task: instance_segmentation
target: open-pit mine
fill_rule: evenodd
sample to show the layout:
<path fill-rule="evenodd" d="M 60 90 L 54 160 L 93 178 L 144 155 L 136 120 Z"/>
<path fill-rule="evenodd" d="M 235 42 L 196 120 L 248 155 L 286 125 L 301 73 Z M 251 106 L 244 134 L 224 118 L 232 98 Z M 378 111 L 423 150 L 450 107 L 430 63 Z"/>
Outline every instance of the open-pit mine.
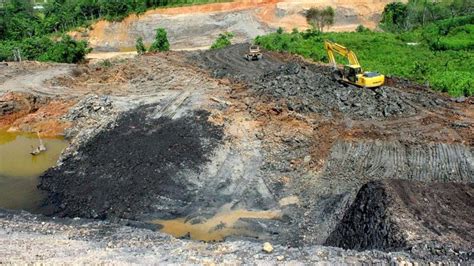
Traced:
<path fill-rule="evenodd" d="M 354 263 L 473 262 L 474 205 L 474 114 L 471 99 L 458 101 L 402 79 L 388 78 L 385 86 L 377 89 L 365 89 L 348 86 L 332 80 L 330 67 L 310 62 L 289 54 L 264 51 L 263 60 L 247 62 L 243 56 L 249 44 L 237 44 L 218 50 L 159 53 L 114 60 L 109 65 L 99 64 L 72 65 L 28 62 L 0 65 L 0 191 L 0 237 L 3 248 L 0 252 L 0 261 L 102 262 L 247 263 L 253 262 Z M 30 152 L 41 140 L 48 150 L 32 158 Z M 273 244 L 271 254 L 261 251 L 264 241 Z"/>

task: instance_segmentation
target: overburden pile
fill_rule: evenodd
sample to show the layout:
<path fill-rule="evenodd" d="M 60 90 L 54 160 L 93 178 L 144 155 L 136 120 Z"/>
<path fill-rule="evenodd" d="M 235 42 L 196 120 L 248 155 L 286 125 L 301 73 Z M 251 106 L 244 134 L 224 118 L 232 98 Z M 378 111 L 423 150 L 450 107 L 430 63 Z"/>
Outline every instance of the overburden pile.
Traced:
<path fill-rule="evenodd" d="M 270 96 L 276 99 L 284 99 L 289 110 L 300 112 L 316 112 L 330 116 L 341 113 L 345 116 L 355 119 L 382 119 L 386 117 L 405 117 L 414 115 L 424 108 L 434 108 L 447 105 L 444 101 L 423 90 L 412 93 L 406 93 L 393 87 L 385 86 L 375 89 L 365 89 L 346 85 L 332 79 L 332 67 L 326 66 L 311 64 L 293 56 L 265 52 L 262 60 L 249 62 L 244 59 L 243 55 L 247 52 L 248 44 L 239 44 L 216 50 L 207 51 L 199 54 L 193 54 L 188 57 L 191 61 L 202 67 L 209 69 L 215 78 L 229 78 L 238 82 L 243 82 L 252 88 L 260 96 Z"/>

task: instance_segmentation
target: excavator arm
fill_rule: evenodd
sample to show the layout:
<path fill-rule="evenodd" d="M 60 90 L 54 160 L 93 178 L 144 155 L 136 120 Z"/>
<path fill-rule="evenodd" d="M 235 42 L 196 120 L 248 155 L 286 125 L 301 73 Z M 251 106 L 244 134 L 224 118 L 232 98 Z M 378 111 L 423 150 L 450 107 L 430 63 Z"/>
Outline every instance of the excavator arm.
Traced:
<path fill-rule="evenodd" d="M 337 69 L 337 64 L 335 59 L 334 52 L 335 52 L 347 58 L 350 65 L 356 66 L 360 66 L 358 59 L 354 52 L 343 46 L 339 44 L 329 41 L 325 40 L 324 45 L 328 55 L 330 63 Z"/>

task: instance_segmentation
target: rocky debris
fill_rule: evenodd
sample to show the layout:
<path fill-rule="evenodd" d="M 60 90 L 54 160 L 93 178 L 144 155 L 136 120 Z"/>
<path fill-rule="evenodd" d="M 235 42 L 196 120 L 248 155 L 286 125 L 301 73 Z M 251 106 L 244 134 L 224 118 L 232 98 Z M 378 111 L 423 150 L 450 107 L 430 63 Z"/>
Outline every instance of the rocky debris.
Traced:
<path fill-rule="evenodd" d="M 279 99 L 285 99 L 288 109 L 292 111 L 303 112 L 315 112 L 324 114 L 331 116 L 333 112 L 340 112 L 349 117 L 360 119 L 375 118 L 397 116 L 409 116 L 414 114 L 418 111 L 413 107 L 405 103 L 404 98 L 396 91 L 388 87 L 383 87 L 375 90 L 356 88 L 358 87 L 344 85 L 333 81 L 330 76 L 327 70 L 322 67 L 317 70 L 294 63 L 290 63 L 281 66 L 279 70 L 265 74 L 253 86 L 257 93 L 261 93 L 271 95 Z"/>
<path fill-rule="evenodd" d="M 273 247 L 269 242 L 265 242 L 263 245 L 262 250 L 267 253 L 272 253 L 273 249 Z"/>
<path fill-rule="evenodd" d="M 80 146 L 84 144 L 100 132 L 107 128 L 112 127 L 114 122 L 119 116 L 121 112 L 113 103 L 110 97 L 105 95 L 100 96 L 96 95 L 89 95 L 80 100 L 76 105 L 69 109 L 68 113 L 61 118 L 63 121 L 72 122 L 73 126 L 66 129 L 64 133 L 66 138 L 72 141 L 66 151 L 62 154 L 62 158 L 66 158 L 72 153 L 76 151 Z"/>
<path fill-rule="evenodd" d="M 360 250 L 370 249 L 397 250 L 413 250 L 417 255 L 450 257 L 459 261 L 472 260 L 474 256 L 472 243 L 474 228 L 473 202 L 474 184 L 438 183 L 429 184 L 415 181 L 399 180 L 369 182 L 361 188 L 355 200 L 326 242 L 327 245 Z"/>
<path fill-rule="evenodd" d="M 163 233 L 128 225 L 126 220 L 114 222 L 83 219 L 56 218 L 52 219 L 23 212 L 0 210 L 0 241 L 6 248 L 0 249 L 0 263 L 20 262 L 25 263 L 88 263 L 92 264 L 105 263 L 129 263 L 150 264 L 163 263 L 190 264 L 188 263 L 205 264 L 217 263 L 222 264 L 265 264 L 274 263 L 282 260 L 292 264 L 312 264 L 320 262 L 327 264 L 388 264 L 392 262 L 406 261 L 411 263 L 424 261 L 416 260 L 406 253 L 400 252 L 389 253 L 378 251 L 368 251 L 360 252 L 332 247 L 316 246 L 310 246 L 295 248 L 275 245 L 272 254 L 262 253 L 262 244 L 257 242 L 237 240 L 218 243 L 199 243 L 194 241 L 175 239 Z"/>
<path fill-rule="evenodd" d="M 164 116 L 156 119 L 148 117 L 157 106 L 143 106 L 138 109 L 125 114 L 116 122 L 114 127 L 102 131 L 78 149 L 77 154 L 64 159 L 60 167 L 48 170 L 41 178 L 40 188 L 47 191 L 55 214 L 72 217 L 76 216 L 102 219 L 117 217 L 137 219 L 140 215 L 156 213 L 162 216 L 176 216 L 176 208 L 183 208 L 195 195 L 194 186 L 191 180 L 192 173 L 200 172 L 200 166 L 209 160 L 209 156 L 222 137 L 222 129 L 207 122 L 209 114 L 204 111 L 198 111 L 189 116 L 185 116 L 174 120 Z M 79 108 L 88 112 L 100 111 L 109 104 L 106 100 L 93 97 L 94 103 L 98 100 L 100 105 L 93 104 L 88 101 Z M 179 173 L 188 175 L 188 178 L 180 178 Z M 168 205 L 162 206 L 159 201 L 164 201 Z M 77 116 L 74 109 L 71 115 Z"/>
<path fill-rule="evenodd" d="M 290 111 L 305 112 L 317 112 L 331 117 L 336 112 L 355 119 L 382 119 L 392 117 L 406 117 L 419 113 L 422 108 L 436 108 L 446 106 L 446 102 L 425 89 L 408 93 L 387 85 L 376 89 L 365 89 L 339 83 L 331 78 L 332 69 L 326 66 L 311 64 L 302 61 L 301 59 L 289 56 L 276 55 L 271 52 L 265 52 L 266 56 L 261 60 L 254 62 L 246 62 L 242 56 L 248 48 L 248 44 L 239 44 L 217 50 L 207 51 L 189 56 L 189 60 L 211 71 L 212 75 L 217 78 L 230 78 L 238 82 L 244 82 L 256 91 L 258 95 L 264 96 L 269 95 L 277 99 L 283 99 Z"/>
<path fill-rule="evenodd" d="M 19 110 L 18 105 L 16 102 L 12 101 L 6 101 L 0 100 L 0 115 L 5 115 L 13 113 Z"/>
<path fill-rule="evenodd" d="M 95 119 L 96 120 L 101 117 L 107 116 L 112 108 L 113 108 L 111 98 L 105 95 L 100 96 L 96 95 L 90 95 L 81 100 L 77 105 L 70 109 L 70 111 L 63 118 L 69 121 L 76 121 L 81 118 Z"/>
<path fill-rule="evenodd" d="M 4 94 L 0 97 L 0 115 L 6 115 L 18 112 L 23 111 L 27 113 L 35 112 L 41 106 L 47 103 L 50 100 L 46 97 L 39 96 L 31 93 L 8 92 Z"/>

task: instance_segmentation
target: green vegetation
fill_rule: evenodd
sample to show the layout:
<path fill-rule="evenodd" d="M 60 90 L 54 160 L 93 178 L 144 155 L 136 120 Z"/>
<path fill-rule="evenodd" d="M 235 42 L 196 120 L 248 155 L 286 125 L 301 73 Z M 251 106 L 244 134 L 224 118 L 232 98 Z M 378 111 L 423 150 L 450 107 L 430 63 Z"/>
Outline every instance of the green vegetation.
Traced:
<path fill-rule="evenodd" d="M 431 50 L 430 45 L 424 42 L 420 34 L 405 35 L 390 33 L 365 31 L 361 32 L 335 33 L 321 33 L 317 31 L 305 31 L 279 34 L 275 33 L 256 38 L 256 43 L 269 50 L 286 51 L 302 55 L 317 61 L 329 62 L 323 44 L 324 39 L 329 39 L 346 46 L 355 51 L 363 67 L 368 70 L 375 70 L 389 76 L 396 76 L 405 77 L 421 83 L 427 83 L 435 89 L 449 93 L 454 96 L 467 95 L 474 95 L 474 54 L 471 46 L 470 50 Z M 338 58 L 339 62 L 346 63 L 343 58 Z M 457 31 L 457 27 L 452 30 Z"/>
<path fill-rule="evenodd" d="M 215 42 L 212 44 L 211 49 L 218 49 L 231 45 L 231 40 L 234 36 L 234 34 L 230 32 L 225 32 L 227 33 L 219 34 L 219 35 Z"/>
<path fill-rule="evenodd" d="M 160 28 L 156 29 L 156 34 L 154 42 L 152 44 L 149 49 L 149 52 L 159 52 L 168 51 L 170 47 L 169 41 L 168 41 L 167 37 L 167 33 L 165 29 L 163 28 Z"/>
<path fill-rule="evenodd" d="M 329 6 L 323 9 L 314 8 L 314 7 L 306 11 L 305 16 L 308 24 L 312 26 L 313 29 L 316 29 L 321 32 L 325 29 L 323 28 L 333 25 L 334 23 L 335 12 L 333 8 Z"/>
<path fill-rule="evenodd" d="M 381 26 L 386 32 L 374 32 L 360 25 L 355 32 L 337 33 L 322 33 L 317 28 L 301 32 L 294 30 L 290 33 L 274 33 L 256 38 L 256 43 L 269 50 L 286 51 L 298 54 L 316 61 L 328 62 L 323 42 L 326 38 L 341 44 L 355 51 L 363 67 L 367 70 L 376 70 L 388 76 L 400 76 L 423 84 L 427 84 L 434 89 L 448 93 L 453 96 L 474 96 L 474 16 L 471 2 L 466 0 L 440 1 L 419 1 L 409 0 L 407 4 L 397 2 L 387 5 L 383 14 Z M 345 59 L 339 57 L 337 62 L 346 63 Z"/>
<path fill-rule="evenodd" d="M 139 55 L 141 55 L 145 53 L 146 53 L 146 49 L 144 43 L 143 44 L 143 39 L 144 38 L 141 37 L 137 38 L 135 48 L 136 46 L 136 50 Z"/>
<path fill-rule="evenodd" d="M 19 50 L 22 59 L 67 62 L 78 62 L 91 50 L 87 48 L 87 42 L 75 41 L 63 34 L 77 27 L 87 27 L 97 19 L 120 20 L 132 13 L 141 13 L 152 8 L 221 2 L 225 2 L 229 0 L 48 0 L 43 9 L 34 9 L 31 0 L 4 0 L 0 6 L 0 61 L 9 60 L 14 60 L 14 51 Z"/>
<path fill-rule="evenodd" d="M 407 31 L 426 26 L 427 25 L 433 22 L 445 19 L 450 19 L 461 16 L 468 16 L 474 14 L 474 2 L 471 0 L 440 0 L 436 1 L 430 0 L 409 0 L 406 4 L 399 2 L 389 3 L 384 9 L 380 25 L 382 29 L 394 32 Z"/>

